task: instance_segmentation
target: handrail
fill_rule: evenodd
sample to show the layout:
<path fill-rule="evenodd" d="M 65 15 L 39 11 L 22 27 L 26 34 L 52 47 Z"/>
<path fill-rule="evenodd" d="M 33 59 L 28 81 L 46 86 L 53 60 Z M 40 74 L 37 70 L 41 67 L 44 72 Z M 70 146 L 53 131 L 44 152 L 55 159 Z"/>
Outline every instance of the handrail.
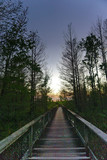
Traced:
<path fill-rule="evenodd" d="M 67 118 L 73 126 L 75 129 L 82 142 L 85 146 L 87 150 L 87 152 L 92 159 L 94 160 L 98 160 L 98 159 L 102 160 L 106 159 L 107 155 L 107 134 L 102 131 L 98 128 L 83 118 L 77 114 L 63 106 L 64 111 Z"/>
<path fill-rule="evenodd" d="M 98 136 L 107 144 L 107 134 L 105 133 L 101 130 L 86 120 L 72 111 L 68 109 L 67 109 L 70 113 L 83 123 L 89 128 Z"/>
<path fill-rule="evenodd" d="M 30 128 L 38 122 L 43 119 L 44 119 L 47 114 L 51 117 L 48 117 L 48 122 L 50 121 L 52 117 L 51 113 L 51 111 L 53 115 L 53 110 L 57 107 L 55 107 L 53 108 L 47 112 L 33 120 L 21 128 L 15 132 L 11 134 L 11 135 L 0 141 L 0 154 L 4 153 L 4 151 L 8 148 L 15 142 L 23 135 L 30 129 L 28 128 Z M 45 128 L 45 125 L 48 123 L 45 124 L 44 125 Z"/>
<path fill-rule="evenodd" d="M 33 120 L 27 124 L 26 125 L 15 132 L 11 134 L 11 135 L 0 141 L 0 153 L 1 153 L 12 144 L 26 132 L 27 132 L 27 131 L 29 128 L 30 127 L 35 123 L 39 121 L 44 115 L 42 115 L 40 116 L 34 120 Z"/>

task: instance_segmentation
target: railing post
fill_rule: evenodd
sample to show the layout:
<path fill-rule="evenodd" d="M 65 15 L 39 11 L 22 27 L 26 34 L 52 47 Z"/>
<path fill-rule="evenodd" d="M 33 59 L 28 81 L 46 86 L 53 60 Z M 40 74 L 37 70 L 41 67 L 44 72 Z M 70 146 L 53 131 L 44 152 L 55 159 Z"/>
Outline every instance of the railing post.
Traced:
<path fill-rule="evenodd" d="M 51 116 L 51 112 L 49 112 L 48 115 L 48 122 L 50 122 Z"/>
<path fill-rule="evenodd" d="M 76 128 L 77 128 L 76 124 L 76 120 L 77 121 L 75 117 L 73 117 L 73 127 Z"/>
<path fill-rule="evenodd" d="M 66 116 L 69 121 L 68 111 L 66 109 L 65 113 L 66 111 Z"/>
<path fill-rule="evenodd" d="M 32 152 L 33 142 L 33 126 L 30 127 L 29 142 L 29 150 L 30 156 L 32 156 Z"/>
<path fill-rule="evenodd" d="M 86 125 L 84 125 L 84 138 L 86 146 L 88 145 L 88 133 Z"/>
<path fill-rule="evenodd" d="M 44 129 L 45 123 L 45 116 L 43 116 L 42 128 Z"/>
<path fill-rule="evenodd" d="M 71 121 L 70 116 L 69 118 L 69 114 L 67 110 L 65 110 L 67 119 L 70 121 Z"/>

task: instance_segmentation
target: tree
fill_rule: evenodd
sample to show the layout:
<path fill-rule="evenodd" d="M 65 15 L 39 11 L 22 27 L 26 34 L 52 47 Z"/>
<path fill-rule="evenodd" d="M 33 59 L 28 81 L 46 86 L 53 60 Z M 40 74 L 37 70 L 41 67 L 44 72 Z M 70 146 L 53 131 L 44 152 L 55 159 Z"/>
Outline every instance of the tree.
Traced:
<path fill-rule="evenodd" d="M 4 2 L 1 7 L 2 9 L 4 8 L 3 12 L 4 14 L 3 18 L 1 18 L 1 29 L 0 39 L 1 43 L 0 48 L 0 60 L 2 61 L 1 70 L 3 81 L 1 92 L 1 96 L 3 96 L 4 95 L 6 91 L 6 87 L 8 86 L 8 82 L 10 81 L 6 80 L 13 74 L 14 66 L 19 67 L 20 69 L 21 62 L 24 63 L 26 58 L 27 60 L 26 54 L 28 50 L 27 45 L 25 34 L 26 28 L 26 22 L 27 24 L 26 18 L 27 10 L 25 9 L 23 9 L 22 4 L 21 2 L 18 2 L 18 4 L 14 5 L 15 4 L 10 1 L 9 2 L 11 3 L 6 3 Z M 17 60 L 17 65 L 16 63 Z M 10 16 L 9 14 L 10 12 Z M 19 59 L 19 63 L 18 61 Z"/>
<path fill-rule="evenodd" d="M 28 89 L 26 83 L 26 69 L 29 57 L 28 58 L 27 54 L 29 47 L 29 43 L 26 34 L 26 29 L 27 19 L 26 17 L 27 13 L 27 9 L 24 9 L 21 2 L 19 1 L 18 3 L 14 3 L 11 1 L 3 1 L 0 5 L 1 10 L 0 11 L 0 21 L 1 19 L 0 28 L 0 63 L 1 61 L 0 65 L 0 74 L 1 72 L 0 78 L 1 82 L 0 97 L 1 110 L 0 111 L 2 121 L 8 121 L 8 128 L 9 130 L 10 121 L 15 121 L 15 122 L 19 120 L 19 116 L 16 114 L 20 114 L 20 119 L 22 119 L 23 112 L 26 110 L 28 113 L 29 99 L 29 94 Z"/>
<path fill-rule="evenodd" d="M 68 30 L 66 34 L 65 35 L 65 51 L 63 53 L 62 57 L 62 61 L 61 65 L 62 67 L 60 69 L 61 78 L 65 83 L 66 81 L 66 85 L 69 86 L 70 89 L 73 88 L 74 98 L 76 106 L 79 111 L 81 111 L 80 102 L 79 104 L 80 100 L 80 86 L 79 69 L 79 49 L 77 40 L 75 36 L 73 35 L 72 30 L 71 24 L 69 25 L 68 26 Z"/>
<path fill-rule="evenodd" d="M 90 35 L 86 37 L 86 39 L 82 41 L 83 48 L 85 49 L 86 53 L 84 58 L 83 61 L 84 66 L 86 67 L 89 73 L 89 76 L 87 76 L 87 80 L 88 80 L 92 90 L 92 98 L 94 103 L 94 107 L 96 107 L 97 104 L 95 103 L 97 103 L 95 99 L 96 83 L 98 83 L 99 90 L 100 96 L 101 94 L 101 89 L 99 76 L 98 72 L 98 68 L 99 52 L 100 42 L 96 37 L 96 36 L 91 33 Z M 97 81 L 96 79 L 97 77 Z"/>
<path fill-rule="evenodd" d="M 44 75 L 43 73 L 44 59 L 45 61 L 44 48 L 45 48 L 37 31 L 33 32 L 27 33 L 27 8 L 23 8 L 23 4 L 19 1 L 14 3 L 10 0 L 4 0 L 0 2 L 0 121 L 1 125 L 0 126 L 0 130 L 6 130 L 9 134 L 13 131 L 19 128 L 30 120 L 34 118 L 37 114 L 41 114 L 41 109 L 40 111 L 38 107 L 36 111 L 37 98 L 39 99 L 37 92 L 41 93 L 41 99 L 43 104 L 42 106 L 45 112 L 48 109 L 47 104 L 48 98 L 48 94 L 50 90 L 48 83 L 49 78 L 48 74 Z M 28 116 L 30 112 L 31 116 Z M 40 103 L 39 107 L 42 105 Z M 6 125 L 3 124 L 6 123 Z"/>
<path fill-rule="evenodd" d="M 106 49 L 106 45 L 107 35 L 106 37 L 107 33 L 107 20 L 105 20 L 103 24 L 102 20 L 99 18 L 97 20 L 96 26 L 95 24 L 93 31 L 94 30 L 93 32 L 95 33 L 100 42 L 100 47 L 102 58 L 102 62 L 101 69 L 104 71 L 106 79 L 107 81 L 107 64 L 106 53 L 107 53 Z"/>
<path fill-rule="evenodd" d="M 30 51 L 32 52 L 29 52 L 30 59 L 29 68 L 29 72 L 30 76 L 29 77 L 30 83 L 30 87 L 31 101 L 30 99 L 31 103 L 30 101 L 31 105 L 30 104 L 31 108 L 30 111 L 32 116 L 33 112 L 34 114 L 36 107 L 35 109 L 36 105 L 35 103 L 36 101 L 37 96 L 36 92 L 37 94 L 37 89 L 39 84 L 42 77 L 42 67 L 44 60 L 44 46 L 38 34 L 38 32 L 30 32 L 29 38 L 30 40 Z"/>
<path fill-rule="evenodd" d="M 48 95 L 50 92 L 51 91 L 49 85 L 49 80 L 50 78 L 47 72 L 45 72 L 45 73 L 42 80 L 40 88 L 41 97 L 43 104 L 42 104 L 44 109 L 45 109 L 46 112 L 48 109 L 48 104 L 47 106 L 48 99 Z"/>
<path fill-rule="evenodd" d="M 98 72 L 98 68 L 97 64 L 98 64 L 99 53 L 99 49 L 100 43 L 98 39 L 97 40 L 96 36 L 91 33 L 90 35 L 85 38 L 87 39 L 82 41 L 84 42 L 82 42 L 84 49 L 85 47 L 86 53 L 85 57 L 83 61 L 83 62 L 85 66 L 88 70 L 89 71 L 89 75 L 88 79 L 91 83 L 91 87 L 93 91 L 95 88 L 95 80 L 96 76 L 97 76 L 99 80 Z M 94 69 L 96 68 L 96 75 Z"/>

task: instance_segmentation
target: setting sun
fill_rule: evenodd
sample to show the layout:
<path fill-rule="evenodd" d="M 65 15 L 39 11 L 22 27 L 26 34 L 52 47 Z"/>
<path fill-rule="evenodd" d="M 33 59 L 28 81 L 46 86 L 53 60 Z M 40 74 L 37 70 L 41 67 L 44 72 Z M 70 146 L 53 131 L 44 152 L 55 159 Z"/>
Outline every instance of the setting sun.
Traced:
<path fill-rule="evenodd" d="M 58 74 L 59 73 L 55 74 L 52 76 L 51 85 L 50 84 L 52 91 L 53 94 L 58 94 L 60 90 L 61 84 L 60 83 L 60 79 Z"/>

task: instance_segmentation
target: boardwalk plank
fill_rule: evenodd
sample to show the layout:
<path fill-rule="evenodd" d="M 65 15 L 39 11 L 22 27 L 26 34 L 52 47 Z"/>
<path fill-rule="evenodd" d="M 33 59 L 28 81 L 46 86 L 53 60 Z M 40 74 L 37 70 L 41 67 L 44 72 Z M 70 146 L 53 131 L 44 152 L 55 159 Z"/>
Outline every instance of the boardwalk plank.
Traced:
<path fill-rule="evenodd" d="M 45 132 L 41 137 L 39 141 L 35 145 L 33 149 L 32 157 L 30 157 L 26 160 L 30 159 L 33 160 L 37 159 L 40 160 L 46 159 L 47 160 L 68 160 L 66 159 L 73 160 L 89 159 L 91 158 L 87 156 L 86 151 L 86 150 L 76 132 L 72 126 L 68 124 L 68 123 L 64 116 L 62 108 L 58 108 L 58 109 L 54 118 L 50 125 L 46 127 Z"/>

